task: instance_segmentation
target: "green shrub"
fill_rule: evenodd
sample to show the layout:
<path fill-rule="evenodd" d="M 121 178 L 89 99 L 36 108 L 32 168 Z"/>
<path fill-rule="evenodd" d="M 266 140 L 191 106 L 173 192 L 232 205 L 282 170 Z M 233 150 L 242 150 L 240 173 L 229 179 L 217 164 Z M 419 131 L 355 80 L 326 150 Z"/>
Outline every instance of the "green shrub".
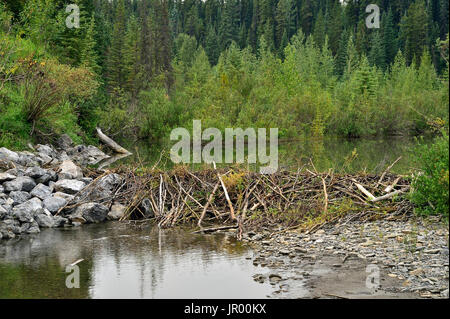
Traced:
<path fill-rule="evenodd" d="M 411 200 L 415 205 L 415 211 L 421 215 L 433 215 L 437 214 L 442 215 L 448 218 L 449 214 L 449 138 L 448 133 L 443 132 L 443 136 L 439 137 L 430 145 L 419 144 L 415 153 L 415 157 L 420 170 L 417 175 L 413 178 L 412 185 Z"/>

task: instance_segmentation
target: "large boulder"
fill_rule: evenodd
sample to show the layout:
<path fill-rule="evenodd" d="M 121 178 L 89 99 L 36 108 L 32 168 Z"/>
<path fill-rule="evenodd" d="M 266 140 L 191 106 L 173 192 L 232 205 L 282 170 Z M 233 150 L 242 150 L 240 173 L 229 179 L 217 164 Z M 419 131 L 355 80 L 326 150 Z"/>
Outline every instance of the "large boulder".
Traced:
<path fill-rule="evenodd" d="M 74 200 L 76 202 L 104 202 L 110 200 L 112 195 L 115 190 L 120 184 L 122 182 L 122 178 L 117 174 L 109 174 L 101 178 L 90 184 L 91 186 L 87 189 L 79 193 Z"/>
<path fill-rule="evenodd" d="M 9 197 L 15 202 L 12 204 L 16 206 L 25 202 L 31 198 L 31 196 L 28 192 L 20 191 L 12 191 L 11 193 L 10 191 Z"/>
<path fill-rule="evenodd" d="M 21 224 L 20 228 L 20 232 L 23 233 L 32 234 L 39 233 L 40 231 L 38 223 L 34 220 L 32 222 L 28 222 Z"/>
<path fill-rule="evenodd" d="M 37 166 L 33 166 L 35 167 L 30 167 L 25 170 L 25 175 L 30 177 L 34 179 L 37 179 L 47 174 L 48 174 L 48 170 L 42 168 Z"/>
<path fill-rule="evenodd" d="M 38 151 L 39 155 L 39 156 L 44 155 L 46 155 L 53 158 L 56 154 L 55 150 L 51 147 L 52 146 L 39 144 L 34 148 Z"/>
<path fill-rule="evenodd" d="M 4 147 L 1 147 L 0 150 L 0 160 L 8 162 L 12 162 L 17 163 L 19 162 L 19 155 L 15 152 L 11 151 L 8 149 Z"/>
<path fill-rule="evenodd" d="M 6 173 L 19 177 L 20 176 L 25 176 L 25 169 L 17 167 L 10 169 L 5 172 Z"/>
<path fill-rule="evenodd" d="M 107 207 L 101 204 L 95 203 L 86 203 L 77 207 L 73 213 L 68 217 L 71 221 L 92 223 L 96 223 L 101 222 L 105 220 L 107 216 L 109 211 Z"/>
<path fill-rule="evenodd" d="M 4 182 L 13 180 L 17 177 L 16 176 L 6 172 L 2 173 L 0 173 L 0 184 Z"/>
<path fill-rule="evenodd" d="M 92 145 L 89 145 L 87 148 L 86 153 L 88 157 L 91 157 L 96 159 L 99 158 L 103 158 L 108 157 L 105 153 L 96 147 Z"/>
<path fill-rule="evenodd" d="M 26 222 L 31 222 L 34 220 L 34 216 L 35 216 L 43 212 L 42 201 L 37 198 L 33 198 L 13 208 L 13 214 L 14 218 L 15 218 L 21 222 L 25 223 Z"/>
<path fill-rule="evenodd" d="M 21 230 L 19 221 L 10 219 L 0 221 L 0 232 L 2 235 L 3 239 L 10 239 L 14 238 L 16 234 L 20 234 Z"/>
<path fill-rule="evenodd" d="M 43 165 L 48 164 L 52 162 L 53 158 L 46 154 L 42 153 L 38 153 L 36 160 L 38 161 L 39 165 Z"/>
<path fill-rule="evenodd" d="M 56 182 L 54 186 L 55 191 L 70 194 L 75 194 L 81 191 L 85 186 L 85 185 L 82 181 L 66 179 L 64 179 Z"/>
<path fill-rule="evenodd" d="M 39 226 L 39 227 L 48 228 L 54 227 L 54 221 L 53 216 L 50 215 L 50 216 L 44 213 L 40 213 L 42 214 L 38 214 L 35 218 L 36 221 Z"/>
<path fill-rule="evenodd" d="M 75 161 L 82 164 L 82 165 L 91 164 L 91 165 L 97 163 L 103 159 L 110 157 L 96 147 L 91 145 L 86 147 L 85 145 L 78 145 L 74 147 L 67 149 L 67 154 Z"/>
<path fill-rule="evenodd" d="M 48 212 L 44 213 L 42 213 L 37 215 L 35 218 L 36 221 L 39 226 L 45 228 L 51 228 L 60 227 L 64 226 L 65 223 L 67 223 L 67 219 L 60 216 L 53 216 Z"/>
<path fill-rule="evenodd" d="M 47 171 L 45 174 L 38 178 L 36 178 L 36 182 L 38 183 L 47 184 L 50 182 L 58 180 L 57 179 L 57 175 L 55 171 L 51 170 L 47 170 Z"/>
<path fill-rule="evenodd" d="M 5 191 L 9 192 L 14 191 L 24 191 L 28 192 L 32 190 L 36 185 L 35 181 L 30 177 L 26 176 L 20 176 L 15 179 L 4 183 L 3 182 L 3 186 L 5 190 Z"/>
<path fill-rule="evenodd" d="M 57 212 L 58 210 L 66 205 L 68 201 L 65 199 L 61 197 L 53 196 L 47 196 L 43 201 L 43 207 L 53 214 Z"/>
<path fill-rule="evenodd" d="M 37 197 L 42 200 L 51 195 L 52 191 L 50 187 L 43 184 L 38 184 L 38 185 L 34 187 L 32 191 L 30 193 L 31 196 L 36 197 Z"/>
<path fill-rule="evenodd" d="M 80 179 L 84 176 L 83 175 L 81 168 L 76 165 L 70 160 L 64 160 L 60 165 L 58 169 L 58 178 L 59 180 L 68 179 Z"/>
<path fill-rule="evenodd" d="M 32 167 L 38 165 L 38 160 L 36 156 L 32 153 L 27 151 L 23 151 L 18 153 L 19 157 L 19 159 L 18 163 L 23 166 L 28 167 Z"/>

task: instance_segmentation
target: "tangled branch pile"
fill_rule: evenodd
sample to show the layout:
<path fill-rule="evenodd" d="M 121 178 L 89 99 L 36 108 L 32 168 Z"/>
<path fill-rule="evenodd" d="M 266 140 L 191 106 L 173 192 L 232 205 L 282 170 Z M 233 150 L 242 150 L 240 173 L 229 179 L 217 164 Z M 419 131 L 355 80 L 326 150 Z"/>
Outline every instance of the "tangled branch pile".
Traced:
<path fill-rule="evenodd" d="M 161 228 L 168 227 L 184 223 L 195 223 L 204 231 L 202 224 L 222 223 L 228 225 L 219 228 L 238 228 L 241 235 L 243 229 L 277 226 L 293 227 L 310 223 L 309 228 L 315 227 L 338 220 L 389 218 L 400 218 L 412 211 L 412 204 L 401 196 L 409 189 L 409 181 L 403 177 L 385 172 L 381 176 L 334 174 L 331 170 L 327 173 L 314 172 L 306 168 L 300 169 L 296 172 L 280 171 L 271 175 L 263 175 L 258 173 L 233 168 L 225 169 L 209 169 L 192 172 L 181 166 L 170 171 L 148 170 L 144 172 L 127 167 L 116 168 L 115 172 L 123 177 L 123 182 L 114 192 L 114 196 L 108 200 L 125 204 L 128 208 L 121 220 L 149 218 L 142 208 L 144 204 L 149 208 Z"/>

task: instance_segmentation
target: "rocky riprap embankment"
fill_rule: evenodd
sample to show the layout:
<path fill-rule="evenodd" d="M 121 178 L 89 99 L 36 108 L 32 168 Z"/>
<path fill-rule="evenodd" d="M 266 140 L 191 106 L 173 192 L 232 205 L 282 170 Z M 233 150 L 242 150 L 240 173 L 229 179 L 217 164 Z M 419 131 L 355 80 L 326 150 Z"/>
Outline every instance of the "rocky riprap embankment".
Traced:
<path fill-rule="evenodd" d="M 289 293 L 289 285 L 294 286 L 297 281 L 308 281 L 311 293 L 310 297 L 342 296 L 346 298 L 356 297 L 349 292 L 354 285 L 356 291 L 364 291 L 365 294 L 358 297 L 374 297 L 382 291 L 384 296 L 401 297 L 407 294 L 424 298 L 449 298 L 449 230 L 447 224 L 433 220 L 413 217 L 405 221 L 396 221 L 380 220 L 366 223 L 354 222 L 348 224 L 330 226 L 310 234 L 291 232 L 276 233 L 271 236 L 269 232 L 261 233 L 250 233 L 245 237 L 255 249 L 254 264 L 270 270 L 267 274 L 255 274 L 254 279 L 259 282 L 268 282 L 279 286 L 278 294 Z M 370 291 L 365 288 L 366 270 L 367 265 L 375 265 L 380 269 L 381 285 L 377 291 Z"/>
<path fill-rule="evenodd" d="M 80 166 L 97 163 L 109 156 L 94 146 L 74 145 L 71 139 L 67 135 L 63 135 L 58 141 L 55 147 L 48 145 L 38 145 L 33 147 L 33 151 L 14 152 L 5 148 L 0 148 L 0 239 L 9 239 L 21 234 L 39 233 L 41 227 L 69 227 L 79 225 L 83 223 L 94 223 L 109 219 L 119 219 L 125 210 L 124 206 L 110 202 L 106 203 L 121 180 L 120 176 L 116 174 L 106 174 L 97 180 L 84 176 Z"/>

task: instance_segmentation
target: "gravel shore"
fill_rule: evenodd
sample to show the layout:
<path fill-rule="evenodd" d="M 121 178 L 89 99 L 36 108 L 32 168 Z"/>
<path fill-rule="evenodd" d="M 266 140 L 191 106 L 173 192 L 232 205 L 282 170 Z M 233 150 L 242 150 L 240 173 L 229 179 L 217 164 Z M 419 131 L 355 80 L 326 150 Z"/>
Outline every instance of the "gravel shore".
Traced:
<path fill-rule="evenodd" d="M 266 232 L 262 234 L 250 233 L 245 238 L 254 249 L 253 264 L 261 266 L 261 273 L 254 276 L 255 281 L 270 283 L 279 287 L 273 296 L 283 298 L 448 298 L 449 290 L 449 231 L 448 224 L 434 219 L 424 219 L 415 217 L 405 221 L 391 221 L 381 220 L 364 223 L 353 222 L 343 225 L 336 225 L 321 229 L 312 234 L 299 233 L 295 231 L 289 231 L 272 234 Z"/>

